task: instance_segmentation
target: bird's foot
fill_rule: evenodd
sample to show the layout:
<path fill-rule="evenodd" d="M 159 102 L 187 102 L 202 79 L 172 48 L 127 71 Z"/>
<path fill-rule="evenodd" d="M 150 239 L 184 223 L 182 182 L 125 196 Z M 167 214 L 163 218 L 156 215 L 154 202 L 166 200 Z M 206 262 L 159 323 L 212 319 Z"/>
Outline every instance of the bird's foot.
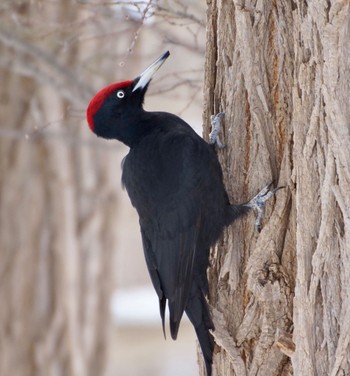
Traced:
<path fill-rule="evenodd" d="M 266 201 L 270 198 L 280 189 L 284 188 L 283 186 L 272 189 L 273 182 L 272 182 L 266 186 L 253 198 L 246 204 L 244 205 L 250 208 L 256 209 L 258 213 L 257 216 L 255 224 L 257 231 L 260 232 L 261 230 L 261 221 Z"/>
<path fill-rule="evenodd" d="M 217 147 L 221 149 L 225 147 L 225 145 L 220 141 L 219 134 L 221 127 L 221 122 L 224 116 L 224 112 L 220 112 L 215 115 L 212 115 L 210 119 L 211 121 L 212 130 L 209 135 L 209 144 L 212 145 L 217 145 Z"/>

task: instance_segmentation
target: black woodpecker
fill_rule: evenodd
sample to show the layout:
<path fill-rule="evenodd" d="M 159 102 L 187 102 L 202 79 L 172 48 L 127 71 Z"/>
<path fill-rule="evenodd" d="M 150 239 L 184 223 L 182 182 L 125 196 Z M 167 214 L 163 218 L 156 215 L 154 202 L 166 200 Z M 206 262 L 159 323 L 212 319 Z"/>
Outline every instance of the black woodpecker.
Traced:
<path fill-rule="evenodd" d="M 222 233 L 223 229 L 252 208 L 262 209 L 266 200 L 278 189 L 270 190 L 270 185 L 266 187 L 253 199 L 245 204 L 231 205 L 223 183 L 222 170 L 213 147 L 203 140 L 185 121 L 173 114 L 164 112 L 148 112 L 143 109 L 144 97 L 151 79 L 170 54 L 166 52 L 135 79 L 112 84 L 98 92 L 91 101 L 87 109 L 87 120 L 90 128 L 97 136 L 109 139 L 117 139 L 131 148 L 123 163 L 122 181 L 138 214 L 145 258 L 151 279 L 159 299 L 160 314 L 164 331 L 164 321 L 166 304 L 169 310 L 170 332 L 173 339 L 177 338 L 180 323 L 184 310 L 194 326 L 201 348 L 205 362 L 207 376 L 211 376 L 212 368 L 213 338 L 209 330 L 214 330 L 206 298 L 208 291 L 207 271 L 210 247 L 216 242 Z"/>

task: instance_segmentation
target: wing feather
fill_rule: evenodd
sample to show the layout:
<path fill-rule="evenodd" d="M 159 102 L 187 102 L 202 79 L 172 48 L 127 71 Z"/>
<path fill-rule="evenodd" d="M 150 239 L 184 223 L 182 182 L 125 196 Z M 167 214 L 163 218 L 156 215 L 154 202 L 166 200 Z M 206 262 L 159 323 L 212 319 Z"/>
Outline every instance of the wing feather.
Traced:
<path fill-rule="evenodd" d="M 206 156 L 207 150 L 203 146 L 203 141 L 185 133 L 161 133 L 150 136 L 141 143 L 142 147 L 132 149 L 125 160 L 123 171 L 123 182 L 126 187 L 132 203 L 138 211 L 144 250 L 147 266 L 160 303 L 160 312 L 164 331 L 165 299 L 167 300 L 170 314 L 170 328 L 172 338 L 176 339 L 179 326 L 190 292 L 196 255 L 199 250 L 203 231 L 202 214 L 202 197 L 200 190 L 203 186 L 203 172 L 199 167 Z"/>

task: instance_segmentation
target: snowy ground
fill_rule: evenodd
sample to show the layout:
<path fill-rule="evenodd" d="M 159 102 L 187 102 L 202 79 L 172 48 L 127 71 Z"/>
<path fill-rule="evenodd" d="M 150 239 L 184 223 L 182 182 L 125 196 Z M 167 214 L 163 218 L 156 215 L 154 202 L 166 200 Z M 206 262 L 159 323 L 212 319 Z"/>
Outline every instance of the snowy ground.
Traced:
<path fill-rule="evenodd" d="M 111 303 L 111 310 L 114 323 L 119 326 L 126 326 L 155 325 L 159 326 L 161 322 L 159 312 L 159 307 L 158 298 L 152 286 L 139 286 L 141 287 L 128 288 L 116 291 L 113 295 Z M 188 318 L 184 314 L 182 322 L 188 321 Z"/>
<path fill-rule="evenodd" d="M 172 341 L 168 334 L 166 342 L 163 336 L 158 308 L 158 299 L 152 286 L 143 287 L 129 288 L 118 291 L 113 295 L 111 306 L 113 320 L 115 324 L 115 334 L 111 354 L 111 368 L 108 372 L 108 376 L 190 376 L 198 374 L 196 347 L 196 339 L 192 326 L 184 314 L 177 341 Z"/>

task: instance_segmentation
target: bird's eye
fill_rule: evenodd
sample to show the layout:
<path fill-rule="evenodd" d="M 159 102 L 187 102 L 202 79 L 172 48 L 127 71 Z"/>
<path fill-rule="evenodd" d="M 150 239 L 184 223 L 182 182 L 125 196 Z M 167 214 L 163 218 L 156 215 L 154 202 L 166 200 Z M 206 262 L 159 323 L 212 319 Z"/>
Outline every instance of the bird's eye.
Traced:
<path fill-rule="evenodd" d="M 126 93 L 122 90 L 119 90 L 116 95 L 118 95 L 116 96 L 120 99 L 124 98 L 125 94 Z"/>

